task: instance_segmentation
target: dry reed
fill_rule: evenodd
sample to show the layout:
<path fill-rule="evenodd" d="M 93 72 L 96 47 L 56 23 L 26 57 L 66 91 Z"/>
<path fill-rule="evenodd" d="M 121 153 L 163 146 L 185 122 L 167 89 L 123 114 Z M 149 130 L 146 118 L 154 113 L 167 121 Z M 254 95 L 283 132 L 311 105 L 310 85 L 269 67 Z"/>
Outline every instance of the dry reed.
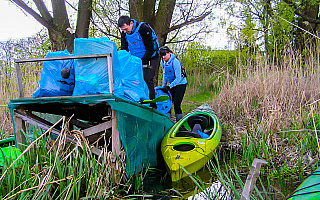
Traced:
<path fill-rule="evenodd" d="M 291 124 L 298 124 L 299 127 L 305 127 L 304 120 L 306 116 L 311 118 L 310 109 L 310 104 L 314 110 L 312 111 L 319 114 L 319 98 L 320 90 L 319 86 L 320 82 L 320 68 L 318 64 L 315 60 L 314 54 L 311 53 L 303 59 L 301 55 L 288 54 L 283 56 L 283 62 L 269 62 L 265 57 L 257 56 L 255 64 L 246 67 L 245 73 L 242 72 L 235 76 L 230 76 L 230 80 L 226 82 L 221 91 L 212 101 L 211 105 L 220 118 L 224 125 L 229 128 L 226 133 L 228 136 L 228 143 L 233 145 L 237 144 L 237 149 L 242 149 L 241 143 L 241 138 L 244 134 L 251 141 L 257 144 L 263 142 L 269 149 L 283 155 L 276 159 L 291 166 L 297 164 L 297 159 L 300 153 L 297 146 L 286 144 L 287 140 L 284 130 L 289 132 Z M 310 133 L 305 130 L 301 130 L 297 133 L 298 138 Z M 304 163 L 306 166 L 310 159 L 306 159 Z"/>

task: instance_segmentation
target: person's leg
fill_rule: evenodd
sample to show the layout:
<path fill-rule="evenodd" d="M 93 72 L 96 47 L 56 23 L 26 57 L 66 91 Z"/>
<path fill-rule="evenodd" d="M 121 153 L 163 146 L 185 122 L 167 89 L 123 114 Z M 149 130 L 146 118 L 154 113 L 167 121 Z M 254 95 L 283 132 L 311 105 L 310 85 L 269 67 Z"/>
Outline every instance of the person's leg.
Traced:
<path fill-rule="evenodd" d="M 155 70 L 158 65 L 159 60 L 159 56 L 155 56 L 150 60 L 150 64 L 151 68 L 144 68 L 143 71 L 144 79 L 148 87 L 149 91 L 149 97 L 150 99 L 154 99 L 155 98 L 155 94 L 154 83 Z M 149 105 L 154 108 L 157 108 L 156 103 L 153 103 Z"/>
<path fill-rule="evenodd" d="M 181 105 L 186 89 L 187 84 L 182 84 L 184 85 L 177 85 L 175 88 L 175 95 L 173 103 L 174 101 L 174 108 L 176 117 L 176 121 L 178 121 L 182 118 L 183 114 L 181 109 Z"/>
<path fill-rule="evenodd" d="M 154 73 L 153 69 L 149 68 L 145 68 L 144 67 L 143 72 L 144 79 L 148 87 L 149 91 L 149 97 L 150 99 L 154 99 L 155 98 L 154 85 L 153 81 Z"/>
<path fill-rule="evenodd" d="M 173 104 L 174 106 L 175 95 L 176 87 L 174 87 L 169 90 L 171 91 L 169 91 L 172 97 L 172 108 L 173 107 L 174 107 Z M 171 115 L 171 110 L 173 109 L 171 108 L 169 112 L 170 112 Z"/>

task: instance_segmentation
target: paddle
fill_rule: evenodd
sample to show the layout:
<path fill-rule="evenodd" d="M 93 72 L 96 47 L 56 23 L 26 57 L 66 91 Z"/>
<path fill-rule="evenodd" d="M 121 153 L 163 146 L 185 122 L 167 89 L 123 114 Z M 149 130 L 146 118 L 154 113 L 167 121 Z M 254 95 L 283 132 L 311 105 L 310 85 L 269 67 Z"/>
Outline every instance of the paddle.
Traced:
<path fill-rule="evenodd" d="M 147 104 L 152 103 L 161 102 L 165 101 L 169 99 L 169 96 L 165 95 L 162 95 L 154 99 L 150 100 L 145 100 L 138 102 L 141 104 Z"/>

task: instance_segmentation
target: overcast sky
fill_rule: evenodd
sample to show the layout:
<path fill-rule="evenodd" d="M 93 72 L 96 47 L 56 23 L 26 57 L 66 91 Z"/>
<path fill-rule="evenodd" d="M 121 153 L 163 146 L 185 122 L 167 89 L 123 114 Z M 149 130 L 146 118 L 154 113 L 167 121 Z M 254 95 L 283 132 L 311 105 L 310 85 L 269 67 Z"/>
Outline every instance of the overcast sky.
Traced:
<path fill-rule="evenodd" d="M 42 27 L 35 19 L 30 16 L 23 13 L 19 8 L 9 1 L 7 0 L 0 0 L 0 20 L 1 18 L 0 27 L 1 27 L 0 32 L 0 41 L 5 41 L 11 39 L 18 39 L 23 38 L 34 35 L 42 29 Z"/>
<path fill-rule="evenodd" d="M 16 6 L 8 0 L 0 0 L 0 17 L 1 21 L 0 23 L 1 27 L 0 32 L 0 41 L 6 41 L 10 39 L 19 39 L 29 37 L 35 35 L 44 27 L 32 17 L 23 12 Z M 214 48 L 221 49 L 225 46 L 228 45 L 227 40 L 225 36 L 225 31 L 220 29 L 220 31 L 214 34 L 213 38 L 208 38 L 208 44 Z"/>

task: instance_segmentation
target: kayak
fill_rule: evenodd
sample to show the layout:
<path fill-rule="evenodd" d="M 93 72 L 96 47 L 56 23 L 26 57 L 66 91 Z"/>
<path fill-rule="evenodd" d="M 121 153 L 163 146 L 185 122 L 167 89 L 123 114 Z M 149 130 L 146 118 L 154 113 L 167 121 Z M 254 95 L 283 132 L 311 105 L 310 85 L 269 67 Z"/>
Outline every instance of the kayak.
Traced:
<path fill-rule="evenodd" d="M 179 180 L 189 175 L 184 171 L 191 173 L 193 173 L 199 170 L 213 157 L 213 153 L 220 141 L 221 135 L 221 124 L 218 118 L 212 109 L 206 103 L 191 112 L 178 121 L 168 132 L 161 143 L 161 151 L 172 180 L 174 182 Z"/>
<path fill-rule="evenodd" d="M 303 181 L 301 185 L 286 199 L 288 200 L 316 200 L 320 199 L 320 166 L 319 168 Z"/>

